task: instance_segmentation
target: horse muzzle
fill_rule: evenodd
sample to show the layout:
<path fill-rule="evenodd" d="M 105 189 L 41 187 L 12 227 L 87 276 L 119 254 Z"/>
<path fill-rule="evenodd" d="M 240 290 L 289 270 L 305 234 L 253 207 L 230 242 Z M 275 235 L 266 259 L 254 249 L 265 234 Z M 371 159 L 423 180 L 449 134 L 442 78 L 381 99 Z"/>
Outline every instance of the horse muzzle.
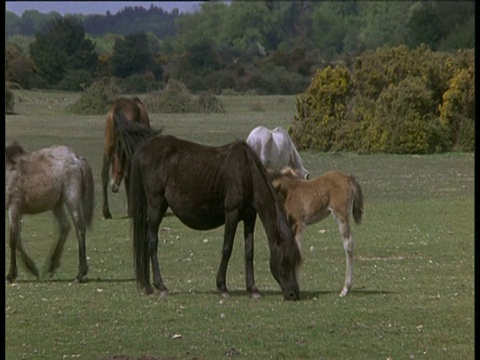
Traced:
<path fill-rule="evenodd" d="M 297 291 L 289 290 L 291 291 L 285 291 L 283 295 L 284 295 L 284 300 L 289 301 L 298 301 L 300 298 L 298 289 Z"/>

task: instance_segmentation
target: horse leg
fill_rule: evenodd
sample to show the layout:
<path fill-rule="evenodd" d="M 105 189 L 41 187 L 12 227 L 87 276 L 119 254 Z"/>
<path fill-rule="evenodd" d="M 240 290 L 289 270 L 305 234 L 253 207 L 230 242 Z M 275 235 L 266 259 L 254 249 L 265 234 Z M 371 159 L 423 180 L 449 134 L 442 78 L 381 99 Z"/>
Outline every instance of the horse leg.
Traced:
<path fill-rule="evenodd" d="M 126 194 L 127 202 L 127 216 L 130 217 L 131 217 L 130 203 L 129 190 L 130 183 L 129 178 L 127 173 L 125 173 L 124 176 L 124 185 Z"/>
<path fill-rule="evenodd" d="M 293 225 L 293 231 L 295 235 L 295 239 L 301 254 L 302 252 L 302 248 L 304 236 L 304 231 L 307 225 L 303 222 L 297 222 L 297 223 Z M 300 285 L 300 279 L 299 268 L 297 268 L 296 275 L 297 281 Z"/>
<path fill-rule="evenodd" d="M 353 257 L 354 244 L 354 240 L 350 230 L 350 226 L 348 220 L 338 221 L 337 219 L 339 230 L 343 240 L 343 244 L 346 256 L 346 266 L 345 281 L 344 286 L 339 296 L 342 297 L 346 296 L 352 286 Z"/>
<path fill-rule="evenodd" d="M 225 218 L 224 240 L 222 250 L 222 257 L 220 265 L 217 274 L 216 280 L 217 288 L 220 292 L 223 297 L 228 297 L 229 295 L 226 284 L 226 273 L 228 265 L 229 260 L 233 249 L 233 244 L 236 231 L 238 223 L 239 214 L 238 210 L 234 210 L 226 213 Z M 253 277 L 253 272 L 251 273 L 252 277 Z"/>
<path fill-rule="evenodd" d="M 6 278 L 10 283 L 14 282 L 18 276 L 18 272 L 16 260 L 16 253 L 17 249 L 20 254 L 22 262 L 24 263 L 30 273 L 32 273 L 39 280 L 39 273 L 37 268 L 33 260 L 28 256 L 23 248 L 21 241 L 20 233 L 21 223 L 21 217 L 12 208 L 9 211 L 10 235 L 10 241 L 9 241 L 11 252 L 11 262 L 9 272 Z"/>
<path fill-rule="evenodd" d="M 58 224 L 59 237 L 54 249 L 51 254 L 50 259 L 50 265 L 48 271 L 52 277 L 55 271 L 59 267 L 61 258 L 66 240 L 71 228 L 70 222 L 67 217 L 62 203 L 61 203 L 53 208 L 53 212 Z"/>
<path fill-rule="evenodd" d="M 67 203 L 66 201 L 67 208 L 74 224 L 79 250 L 79 265 L 76 280 L 81 283 L 87 281 L 85 278 L 88 272 L 88 267 L 86 257 L 86 243 L 85 239 L 86 233 L 86 228 L 85 223 L 83 218 L 83 214 L 81 206 L 81 199 L 75 196 L 81 196 L 77 194 L 73 197 L 68 199 Z"/>
<path fill-rule="evenodd" d="M 11 209 L 9 212 L 9 222 L 10 226 L 9 235 L 10 257 L 10 267 L 6 279 L 9 283 L 13 283 L 18 276 L 18 272 L 16 260 L 16 248 L 20 233 L 20 217 L 14 213 Z"/>
<path fill-rule="evenodd" d="M 254 260 L 254 232 L 256 219 L 256 215 L 250 219 L 244 221 L 244 228 L 245 250 L 245 260 L 246 282 L 246 288 L 252 298 L 256 299 L 261 297 L 260 291 L 258 289 L 255 284 L 253 260 Z"/>
<path fill-rule="evenodd" d="M 152 268 L 153 278 L 153 283 L 156 288 L 160 291 L 160 296 L 164 297 L 168 295 L 168 290 L 164 284 L 161 276 L 157 252 L 158 250 L 158 232 L 160 224 L 166 211 L 168 207 L 167 201 L 162 201 L 158 207 L 154 208 L 149 206 L 149 215 L 147 225 L 147 230 L 146 234 L 147 238 L 149 254 L 150 254 Z"/>
<path fill-rule="evenodd" d="M 106 151 L 103 158 L 102 173 L 101 172 L 102 178 L 102 182 L 103 204 L 103 215 L 105 219 L 111 219 L 112 217 L 109 209 L 108 196 L 109 171 L 112 159 L 111 155 L 111 151 Z"/>

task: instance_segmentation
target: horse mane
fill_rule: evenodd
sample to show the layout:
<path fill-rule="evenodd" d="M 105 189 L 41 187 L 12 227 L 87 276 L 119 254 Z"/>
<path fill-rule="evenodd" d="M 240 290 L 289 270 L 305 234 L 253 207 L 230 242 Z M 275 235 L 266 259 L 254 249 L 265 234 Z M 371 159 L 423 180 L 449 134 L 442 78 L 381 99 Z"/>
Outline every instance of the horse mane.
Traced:
<path fill-rule="evenodd" d="M 14 165 L 16 162 L 16 158 L 26 153 L 22 146 L 15 141 L 13 144 L 9 145 L 6 147 L 5 152 L 6 160 L 7 164 Z"/>
<path fill-rule="evenodd" d="M 278 231 L 281 239 L 293 238 L 291 229 L 288 222 L 288 217 L 284 207 L 279 202 L 275 190 L 271 181 L 271 175 L 273 172 L 264 167 L 260 159 L 252 148 L 244 141 L 241 141 L 247 145 L 246 148 L 247 152 L 252 157 L 258 171 L 257 173 L 262 179 L 267 188 L 268 189 L 261 189 L 262 194 L 266 190 L 269 192 L 274 200 L 274 204 L 269 204 L 274 206 L 276 215 L 276 228 Z M 284 244 L 277 243 L 276 245 L 281 247 L 283 254 L 285 260 L 291 259 L 295 265 L 300 264 L 302 259 L 301 254 L 296 242 L 294 240 L 290 242 L 286 241 Z M 261 201 L 256 204 L 258 206 L 262 206 Z M 268 227 L 264 226 L 268 236 Z M 261 215 L 257 208 L 257 214 Z M 290 259 L 287 255 L 293 256 Z M 263 182 L 257 182 L 257 184 L 261 184 Z M 261 218 L 262 222 L 266 219 Z"/>
<path fill-rule="evenodd" d="M 163 129 L 154 129 L 139 123 L 127 120 L 123 112 L 115 112 L 113 121 L 116 135 L 116 149 L 123 167 L 126 162 L 130 162 L 136 149 L 141 142 L 147 139 L 160 134 Z"/>

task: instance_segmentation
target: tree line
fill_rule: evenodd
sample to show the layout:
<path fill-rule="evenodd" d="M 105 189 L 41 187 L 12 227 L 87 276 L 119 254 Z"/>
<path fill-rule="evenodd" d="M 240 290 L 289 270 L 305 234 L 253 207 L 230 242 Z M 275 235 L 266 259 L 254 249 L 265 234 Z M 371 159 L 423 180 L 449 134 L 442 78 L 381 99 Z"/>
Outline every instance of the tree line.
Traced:
<path fill-rule="evenodd" d="M 369 152 L 425 153 L 458 149 L 468 151 L 474 148 L 474 61 L 475 31 L 475 2 L 419 2 L 409 1 L 387 2 L 278 2 L 267 0 L 261 1 L 204 2 L 197 13 L 168 13 L 159 8 L 127 7 L 116 14 L 61 16 L 55 13 L 46 14 L 30 11 L 19 17 L 11 13 L 6 14 L 6 59 L 5 72 L 7 82 L 23 88 L 49 88 L 77 91 L 86 89 L 104 79 L 114 79 L 123 93 L 145 93 L 165 88 L 170 80 L 178 81 L 194 93 L 297 94 L 297 111 L 290 132 L 301 148 L 325 151 L 342 150 Z"/>
<path fill-rule="evenodd" d="M 124 80 L 124 87 L 129 91 L 140 92 L 161 87 L 170 77 L 184 82 L 191 91 L 209 90 L 218 93 L 225 89 L 243 92 L 294 94 L 305 90 L 315 70 L 338 62 L 347 63 L 362 52 L 384 46 L 405 45 L 412 49 L 424 43 L 434 51 L 447 51 L 474 47 L 474 2 L 276 2 L 268 0 L 257 2 L 234 1 L 229 4 L 218 2 L 204 2 L 198 12 L 181 14 L 176 9 L 170 13 L 152 5 L 149 9 L 138 7 L 126 7 L 116 14 L 96 15 L 70 15 L 63 17 L 57 13 L 41 14 L 36 11 L 26 11 L 20 17 L 10 12 L 6 12 L 7 79 L 24 87 L 56 87 L 61 89 L 78 90 L 105 76 L 113 76 Z"/>

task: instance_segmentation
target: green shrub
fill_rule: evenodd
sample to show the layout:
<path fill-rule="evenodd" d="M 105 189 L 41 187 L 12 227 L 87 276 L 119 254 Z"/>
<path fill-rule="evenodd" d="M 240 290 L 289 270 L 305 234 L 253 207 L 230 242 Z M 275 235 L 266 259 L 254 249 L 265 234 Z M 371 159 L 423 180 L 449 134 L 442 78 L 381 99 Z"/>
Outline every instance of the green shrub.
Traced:
<path fill-rule="evenodd" d="M 308 89 L 296 97 L 297 113 L 289 130 L 293 139 L 300 148 L 325 151 L 341 151 L 405 153 L 421 154 L 454 150 L 473 151 L 475 143 L 474 136 L 475 93 L 474 86 L 474 50 L 459 51 L 456 55 L 433 52 L 423 44 L 413 51 L 404 46 L 392 48 L 380 48 L 375 52 L 367 52 L 357 57 L 351 72 L 342 66 L 317 71 Z"/>
<path fill-rule="evenodd" d="M 201 92 L 197 98 L 196 103 L 197 103 L 196 108 L 196 112 L 201 113 L 222 113 L 226 112 L 224 107 L 220 100 L 215 96 L 211 94 L 206 92 Z"/>
<path fill-rule="evenodd" d="M 204 77 L 202 85 L 202 90 L 207 90 L 212 91 L 216 94 L 221 93 L 225 89 L 232 89 L 236 88 L 236 81 L 234 76 L 230 73 L 226 71 L 214 71 Z"/>
<path fill-rule="evenodd" d="M 336 135 L 344 122 L 345 122 L 347 106 L 351 93 L 351 84 L 349 70 L 343 65 L 334 67 L 328 67 L 322 70 L 318 70 L 306 92 L 296 97 L 296 103 L 298 116 L 294 116 L 293 124 L 289 130 L 293 140 L 297 145 L 301 149 L 305 148 L 323 151 L 330 151 L 337 141 Z"/>
<path fill-rule="evenodd" d="M 58 89 L 70 91 L 82 91 L 91 86 L 93 82 L 93 79 L 90 73 L 87 70 L 81 69 L 79 70 L 71 70 L 66 73 L 62 80 L 57 86 Z"/>
<path fill-rule="evenodd" d="M 111 103 L 116 99 L 117 99 L 120 93 L 117 82 L 109 78 L 104 78 L 95 82 L 87 89 L 82 93 L 79 100 L 67 108 L 68 111 L 78 114 L 91 115 L 106 114 Z"/>
<path fill-rule="evenodd" d="M 149 110 L 154 113 L 177 113 L 200 112 L 226 112 L 220 101 L 213 95 L 205 93 L 202 93 L 196 98 L 192 95 L 184 83 L 176 80 L 170 79 L 165 89 L 153 92 L 148 94 L 144 102 Z"/>
<path fill-rule="evenodd" d="M 448 130 L 449 140 L 452 145 L 457 144 L 460 149 L 465 150 L 472 150 L 474 147 L 474 137 L 470 136 L 470 132 L 475 129 L 475 97 L 474 70 L 473 65 L 467 68 L 459 70 L 455 76 L 451 80 L 449 89 L 443 94 L 443 102 L 440 107 L 440 121 Z"/>

